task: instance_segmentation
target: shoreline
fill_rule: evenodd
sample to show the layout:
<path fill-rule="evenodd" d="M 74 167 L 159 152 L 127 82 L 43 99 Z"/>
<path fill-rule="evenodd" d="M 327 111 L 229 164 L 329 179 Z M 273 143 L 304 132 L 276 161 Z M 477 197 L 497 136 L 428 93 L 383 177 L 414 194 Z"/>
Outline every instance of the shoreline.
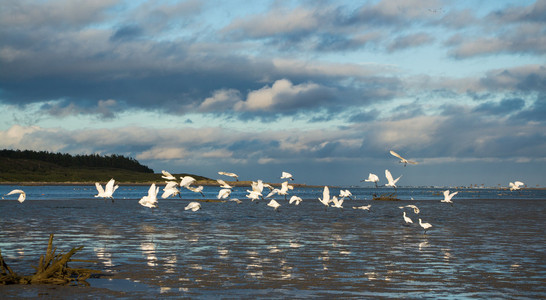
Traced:
<path fill-rule="evenodd" d="M 96 181 L 90 181 L 88 182 L 0 182 L 0 185 L 27 186 L 94 186 Z M 130 182 L 117 182 L 116 180 L 116 184 L 123 186 L 146 186 L 150 185 L 154 183 L 158 186 L 162 186 L 166 185 L 165 181 Z M 197 186 L 201 185 L 206 186 L 220 186 L 216 181 L 206 180 L 197 180 L 192 186 Z M 247 187 L 251 186 L 251 181 L 227 181 L 225 182 L 235 187 Z M 311 185 L 296 183 L 291 183 L 295 187 L 304 187 L 311 188 L 318 187 L 316 188 L 323 187 L 322 185 Z M 273 186 L 281 186 L 281 183 L 267 183 Z M 100 181 L 99 183 L 103 184 L 104 182 Z"/>
<path fill-rule="evenodd" d="M 27 182 L 11 182 L 1 181 L 0 185 L 27 186 L 89 186 L 87 185 L 94 186 L 96 181 L 82 182 L 35 182 L 31 181 Z M 154 183 L 158 186 L 162 186 L 166 185 L 165 181 L 127 182 L 116 182 L 117 185 L 124 186 L 146 186 Z M 447 188 L 457 190 L 480 190 L 484 189 L 499 190 L 510 190 L 506 187 L 492 187 L 480 188 L 460 187 L 456 188 L 450 187 L 426 187 L 424 188 L 438 189 L 445 189 Z M 206 186 L 220 186 L 216 181 L 206 180 L 198 180 L 192 185 L 197 186 L 201 185 Z M 252 181 L 227 181 L 225 182 L 235 187 L 246 187 L 250 186 Z M 291 183 L 295 187 L 318 188 L 324 187 L 324 185 L 319 185 L 296 183 Z M 546 187 L 526 187 L 525 190 L 546 190 Z M 401 186 L 400 189 L 423 188 L 420 186 Z M 267 183 L 275 187 L 280 186 L 283 183 Z M 329 185 L 330 188 L 339 188 L 342 186 L 333 185 Z M 369 188 L 364 186 L 359 186 L 355 188 Z M 99 183 L 106 183 L 106 181 L 99 181 Z M 368 187 L 371 189 L 376 189 L 373 187 Z"/>

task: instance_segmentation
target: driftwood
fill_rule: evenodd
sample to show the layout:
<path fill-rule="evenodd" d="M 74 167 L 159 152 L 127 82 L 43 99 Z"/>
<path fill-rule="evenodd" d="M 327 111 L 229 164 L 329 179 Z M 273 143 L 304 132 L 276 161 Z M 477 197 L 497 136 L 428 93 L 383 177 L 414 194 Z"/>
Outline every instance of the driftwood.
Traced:
<path fill-rule="evenodd" d="M 67 262 L 89 262 L 94 263 L 94 261 L 70 259 L 74 254 L 83 248 L 83 246 L 72 248 L 67 254 L 55 254 L 56 250 L 52 245 L 54 235 L 50 234 L 47 250 L 45 255 L 40 256 L 39 265 L 32 267 L 36 269 L 36 273 L 32 275 L 22 276 L 17 275 L 6 263 L 3 258 L 0 250 L 0 285 L 15 284 L 66 284 L 74 282 L 86 284 L 85 280 L 89 278 L 94 273 L 101 273 L 98 271 L 81 268 L 69 268 Z"/>

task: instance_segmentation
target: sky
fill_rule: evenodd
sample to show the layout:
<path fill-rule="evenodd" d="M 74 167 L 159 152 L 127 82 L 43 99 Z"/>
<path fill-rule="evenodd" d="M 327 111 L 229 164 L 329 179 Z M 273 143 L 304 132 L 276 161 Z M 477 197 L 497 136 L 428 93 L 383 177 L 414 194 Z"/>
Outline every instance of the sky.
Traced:
<path fill-rule="evenodd" d="M 241 179 L 279 182 L 282 170 L 292 173 L 297 183 L 324 185 L 371 185 L 361 181 L 373 173 L 385 184 L 385 168 L 400 179 L 398 186 L 507 186 L 510 181 L 521 180 L 529 187 L 546 186 L 546 1 L 443 1 L 439 0 L 369 1 L 242 1 L 0 0 L 0 149 L 24 149 L 79 154 L 118 154 L 132 157 L 158 172 L 190 173 L 218 179 L 218 171 L 236 172 Z M 392 150 L 420 164 L 404 166 L 388 152 Z"/>

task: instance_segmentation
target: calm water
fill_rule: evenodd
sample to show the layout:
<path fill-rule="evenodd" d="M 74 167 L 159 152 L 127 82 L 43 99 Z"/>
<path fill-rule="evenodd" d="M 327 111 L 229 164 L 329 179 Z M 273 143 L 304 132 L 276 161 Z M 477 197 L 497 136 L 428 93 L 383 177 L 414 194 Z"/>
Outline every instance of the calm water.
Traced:
<path fill-rule="evenodd" d="M 103 271 L 103 276 L 89 280 L 90 286 L 0 286 L 0 294 L 9 297 L 67 297 L 75 295 L 105 298 L 161 297 L 240 298 L 329 298 L 333 297 L 376 298 L 529 298 L 546 298 L 546 193 L 542 190 L 505 191 L 481 189 L 460 191 L 454 198 L 454 207 L 441 202 L 440 189 L 398 189 L 397 194 L 404 201 L 394 202 L 368 200 L 374 192 L 380 194 L 394 191 L 392 189 L 350 188 L 357 200 L 345 200 L 344 209 L 326 208 L 316 199 L 322 196 L 322 188 L 298 188 L 290 193 L 305 198 L 299 206 L 289 205 L 280 197 L 275 197 L 282 205 L 277 213 L 266 205 L 267 201 L 256 203 L 245 200 L 244 189 L 236 189 L 231 197 L 244 200 L 242 204 L 231 202 L 203 202 L 201 210 L 194 212 L 184 211 L 185 204 L 200 195 L 187 191 L 179 198 L 159 201 L 160 208 L 154 211 L 140 206 L 136 201 L 148 191 L 146 186 L 121 186 L 115 194 L 116 202 L 100 200 L 92 197 L 96 192 L 92 186 L 24 186 L 28 200 L 21 204 L 12 196 L 0 202 L 0 248 L 7 264 L 20 274 L 31 274 L 40 256 L 45 253 L 49 234 L 55 233 L 54 244 L 62 253 L 81 245 L 86 247 L 73 258 L 97 260 L 97 264 L 76 264 Z M 434 226 L 425 235 L 419 226 L 404 226 L 400 205 L 415 204 L 422 210 L 417 216 L 412 210 L 405 210 L 415 223 L 421 218 Z M 215 198 L 218 188 L 205 186 L 206 198 Z M 372 203 L 372 213 L 351 208 Z M 0 194 L 7 194 L 14 186 L 0 186 Z M 339 188 L 331 188 L 331 195 L 338 193 Z"/>

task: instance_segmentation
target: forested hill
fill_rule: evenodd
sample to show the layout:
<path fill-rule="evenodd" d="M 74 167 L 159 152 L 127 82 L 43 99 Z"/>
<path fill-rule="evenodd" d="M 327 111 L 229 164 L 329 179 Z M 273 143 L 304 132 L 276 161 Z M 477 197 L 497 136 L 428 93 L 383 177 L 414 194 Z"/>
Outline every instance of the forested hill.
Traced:
<path fill-rule="evenodd" d="M 0 182 L 57 182 L 61 183 L 74 182 L 83 182 L 108 181 L 111 177 L 121 182 L 148 182 L 156 180 L 161 177 L 154 173 L 152 169 L 139 163 L 137 160 L 120 155 L 112 155 L 104 156 L 95 154 L 91 155 L 73 155 L 62 153 L 53 153 L 45 151 L 17 150 L 0 150 Z"/>
<path fill-rule="evenodd" d="M 73 156 L 66 153 L 54 153 L 46 151 L 18 150 L 0 150 L 0 158 L 4 158 L 33 160 L 51 163 L 64 167 L 83 167 L 106 168 L 115 168 L 128 170 L 138 172 L 149 173 L 153 173 L 152 169 L 139 163 L 138 161 L 132 158 L 114 154 L 107 156 L 102 156 L 97 154 L 87 155 L 77 155 Z"/>

